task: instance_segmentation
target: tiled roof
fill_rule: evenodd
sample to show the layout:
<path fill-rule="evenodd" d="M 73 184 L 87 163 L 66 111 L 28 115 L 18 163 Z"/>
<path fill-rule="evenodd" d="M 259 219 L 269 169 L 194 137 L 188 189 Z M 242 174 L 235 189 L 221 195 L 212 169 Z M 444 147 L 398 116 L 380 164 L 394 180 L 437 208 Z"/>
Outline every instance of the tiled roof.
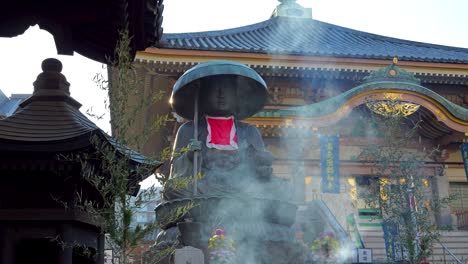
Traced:
<path fill-rule="evenodd" d="M 164 34 L 158 48 L 211 51 L 245 52 L 250 53 L 288 55 L 374 59 L 390 60 L 396 56 L 401 60 L 410 61 L 453 63 L 463 64 L 468 63 L 468 49 L 417 42 L 387 37 L 355 30 L 311 19 L 284 17 L 275 17 L 266 21 L 242 27 L 224 30 L 190 33 Z"/>
<path fill-rule="evenodd" d="M 68 139 L 82 135 L 98 129 L 96 125 L 84 116 L 76 107 L 72 106 L 67 102 L 61 101 L 41 101 L 43 100 L 30 103 L 20 110 L 14 115 L 1 121 L 0 124 L 0 138 L 3 139 L 32 142 L 40 142 L 62 140 Z"/>
<path fill-rule="evenodd" d="M 26 99 L 32 95 L 28 94 L 12 94 L 8 99 L 0 89 L 0 119 L 10 116 L 16 111 L 20 104 L 21 103 Z"/>
<path fill-rule="evenodd" d="M 82 106 L 70 96 L 69 89 L 69 84 L 64 76 L 60 73 L 62 67 L 60 62 L 54 59 L 50 59 L 43 62 L 43 71 L 34 83 L 35 88 L 33 95 L 21 104 L 19 109 L 15 114 L 0 121 L 0 140 L 6 140 L 20 142 L 50 142 L 64 140 L 69 140 L 90 133 L 99 129 L 96 125 L 83 115 L 78 109 Z"/>
<path fill-rule="evenodd" d="M 60 61 L 53 59 L 48 59 L 43 62 L 43 71 L 34 83 L 35 89 L 33 95 L 21 104 L 21 109 L 11 116 L 0 121 L 0 151 L 38 151 L 43 152 L 66 151 L 74 151 L 83 148 L 93 146 L 93 135 L 97 136 L 104 144 L 109 144 L 121 154 L 126 156 L 135 164 L 145 164 L 155 168 L 159 166 L 160 162 L 151 160 L 119 143 L 103 131 L 79 111 L 81 104 L 70 97 L 69 84 L 60 72 L 62 67 Z"/>

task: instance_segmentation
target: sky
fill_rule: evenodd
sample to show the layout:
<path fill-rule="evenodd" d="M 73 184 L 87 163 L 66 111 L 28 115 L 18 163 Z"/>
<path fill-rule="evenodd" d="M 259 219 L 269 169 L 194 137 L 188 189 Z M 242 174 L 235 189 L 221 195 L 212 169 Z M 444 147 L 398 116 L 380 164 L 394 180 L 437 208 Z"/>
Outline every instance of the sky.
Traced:
<path fill-rule="evenodd" d="M 396 0 L 390 1 L 372 0 L 299 0 L 297 2 L 305 7 L 312 8 L 313 19 L 354 29 L 381 35 L 422 42 L 468 48 L 468 0 Z M 90 111 L 96 115 L 104 115 L 101 120 L 91 119 L 106 132 L 110 132 L 109 115 L 104 107 L 106 95 L 92 80 L 97 73 L 107 74 L 102 64 L 86 58 L 78 54 L 71 56 L 57 55 L 52 35 L 34 25 L 22 35 L 12 38 L 0 38 L 0 88 L 8 97 L 13 93 L 32 93 L 33 88 L 32 84 L 41 71 L 40 64 L 45 58 L 54 57 L 62 61 L 63 73 L 71 84 L 71 95 L 83 105 L 81 109 L 83 113 Z M 219 30 L 243 26 L 268 20 L 279 2 L 274 0 L 164 0 L 163 25 L 164 33 L 174 33 Z"/>

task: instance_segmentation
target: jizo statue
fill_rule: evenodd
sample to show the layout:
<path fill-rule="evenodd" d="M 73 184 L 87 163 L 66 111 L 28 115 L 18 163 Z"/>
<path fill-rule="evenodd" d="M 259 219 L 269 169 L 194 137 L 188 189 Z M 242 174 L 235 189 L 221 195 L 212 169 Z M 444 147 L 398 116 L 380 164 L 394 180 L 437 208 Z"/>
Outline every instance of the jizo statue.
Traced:
<path fill-rule="evenodd" d="M 273 156 L 266 150 L 260 133 L 255 127 L 240 121 L 254 114 L 264 106 L 268 95 L 265 83 L 255 71 L 241 64 L 225 61 L 215 61 L 199 65 L 186 73 L 188 77 L 179 79 L 174 88 L 172 99 L 174 110 L 180 115 L 188 119 L 196 119 L 193 113 L 198 112 L 198 120 L 187 122 L 180 127 L 175 140 L 170 177 L 165 187 L 164 196 L 166 200 L 196 196 L 238 195 L 244 193 L 251 193 L 262 198 L 271 194 L 272 182 L 277 180 L 272 178 L 272 164 Z M 215 71 L 222 71 L 224 66 L 226 72 L 233 71 L 240 74 L 219 74 Z M 207 75 L 191 81 L 189 77 L 194 70 L 197 77 L 201 75 Z M 193 169 L 196 161 L 197 173 Z M 199 157 L 194 159 L 197 151 Z"/>
<path fill-rule="evenodd" d="M 294 244 L 294 234 L 290 227 L 294 222 L 297 207 L 289 202 L 292 194 L 291 183 L 273 175 L 272 170 L 273 155 L 266 149 L 260 133 L 257 128 L 242 121 L 258 112 L 265 105 L 268 95 L 265 82 L 254 70 L 240 63 L 229 61 L 212 61 L 197 65 L 183 74 L 174 86 L 171 99 L 174 111 L 188 121 L 179 128 L 175 139 L 169 180 L 165 183 L 162 202 L 156 207 L 157 220 L 162 230 L 158 235 L 154 250 L 161 252 L 171 247 L 190 246 L 202 249 L 207 254 L 206 247 L 213 228 L 222 228 L 228 232 L 236 245 L 236 263 L 288 263 L 285 257 L 290 257 Z"/>

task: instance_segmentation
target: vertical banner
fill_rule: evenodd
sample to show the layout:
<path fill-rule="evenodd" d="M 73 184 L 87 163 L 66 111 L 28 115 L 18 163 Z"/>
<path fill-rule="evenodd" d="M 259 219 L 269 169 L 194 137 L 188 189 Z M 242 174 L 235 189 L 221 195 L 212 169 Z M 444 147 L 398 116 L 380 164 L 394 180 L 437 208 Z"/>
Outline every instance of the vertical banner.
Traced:
<path fill-rule="evenodd" d="M 466 142 L 461 145 L 461 152 L 462 158 L 464 165 L 465 171 L 465 175 L 467 178 L 468 179 L 468 147 L 468 142 Z"/>
<path fill-rule="evenodd" d="M 402 260 L 401 248 L 400 248 L 397 235 L 398 235 L 398 227 L 395 223 L 389 222 L 383 222 L 382 225 L 383 230 L 384 234 L 384 239 L 386 250 L 387 255 L 390 259 L 394 261 L 398 261 Z"/>
<path fill-rule="evenodd" d="M 321 163 L 322 185 L 322 193 L 339 193 L 340 189 L 339 180 L 339 135 L 320 135 L 320 145 Z"/>

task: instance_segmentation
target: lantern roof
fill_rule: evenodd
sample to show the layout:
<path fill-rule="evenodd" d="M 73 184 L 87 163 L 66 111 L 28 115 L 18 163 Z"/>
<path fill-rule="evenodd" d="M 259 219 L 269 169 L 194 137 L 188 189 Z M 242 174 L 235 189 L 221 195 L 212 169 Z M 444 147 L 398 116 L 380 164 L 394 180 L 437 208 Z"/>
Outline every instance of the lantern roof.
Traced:
<path fill-rule="evenodd" d="M 34 84 L 34 91 L 31 97 L 22 103 L 16 113 L 0 121 L 0 153 L 26 153 L 30 156 L 50 156 L 50 154 L 82 151 L 83 152 L 99 151 L 95 144 L 106 145 L 112 147 L 133 166 L 145 165 L 150 167 L 147 177 L 162 163 L 153 161 L 123 145 L 119 144 L 117 140 L 108 135 L 78 110 L 82 105 L 70 96 L 69 84 L 63 74 L 61 74 L 62 64 L 58 59 L 45 59 L 42 64 L 43 72 L 39 74 Z"/>

